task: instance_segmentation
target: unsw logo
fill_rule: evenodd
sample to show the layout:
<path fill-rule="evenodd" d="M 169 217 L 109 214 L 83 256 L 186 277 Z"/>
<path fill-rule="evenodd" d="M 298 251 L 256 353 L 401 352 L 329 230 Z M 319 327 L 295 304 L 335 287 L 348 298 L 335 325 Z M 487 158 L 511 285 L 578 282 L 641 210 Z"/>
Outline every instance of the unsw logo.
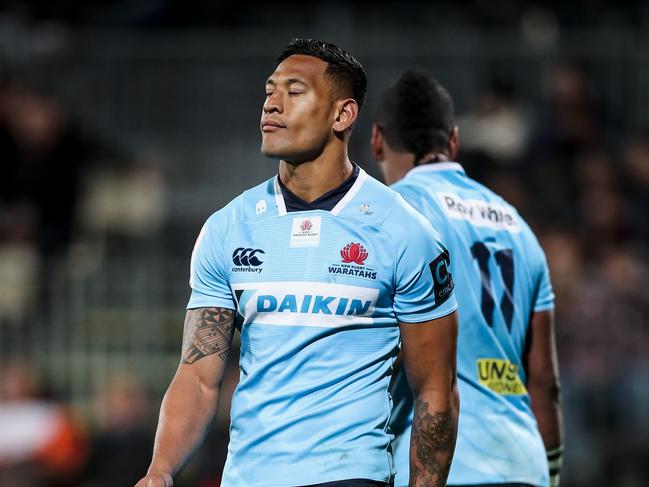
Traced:
<path fill-rule="evenodd" d="M 377 273 L 374 269 L 365 267 L 365 261 L 368 257 L 368 252 L 361 243 L 351 242 L 346 245 L 339 251 L 342 258 L 342 264 L 333 264 L 329 266 L 329 274 L 339 274 L 372 279 L 376 279 Z"/>
<path fill-rule="evenodd" d="M 478 377 L 480 384 L 499 394 L 508 395 L 522 395 L 527 393 L 524 383 L 521 380 L 518 372 L 519 366 L 505 359 L 491 358 L 482 358 L 477 360 Z"/>
<path fill-rule="evenodd" d="M 252 272 L 259 273 L 263 270 L 261 267 L 263 263 L 260 259 L 260 254 L 265 254 L 265 252 L 261 249 L 239 247 L 235 249 L 232 255 L 232 260 L 235 266 L 232 268 L 232 272 Z"/>

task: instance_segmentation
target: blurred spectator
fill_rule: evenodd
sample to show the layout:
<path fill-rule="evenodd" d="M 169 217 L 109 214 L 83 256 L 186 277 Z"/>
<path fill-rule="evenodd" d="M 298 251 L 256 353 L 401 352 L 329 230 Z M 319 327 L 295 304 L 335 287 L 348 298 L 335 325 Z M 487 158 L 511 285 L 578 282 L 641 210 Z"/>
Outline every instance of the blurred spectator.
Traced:
<path fill-rule="evenodd" d="M 6 166 L 6 175 L 0 196 L 11 224 L 4 228 L 4 238 L 11 240 L 28 236 L 35 241 L 40 252 L 46 258 L 53 257 L 64 251 L 71 239 L 82 170 L 91 158 L 91 148 L 82 138 L 79 131 L 64 114 L 61 108 L 51 100 L 36 95 L 15 85 L 5 86 L 1 96 L 3 108 L 0 114 L 0 137 L 2 141 L 0 157 Z"/>
<path fill-rule="evenodd" d="M 584 382 L 599 384 L 625 378 L 629 369 L 644 362 L 649 353 L 649 329 L 646 325 L 649 321 L 649 302 L 646 298 L 646 289 L 649 284 L 649 269 L 645 260 L 633 248 L 621 246 L 609 246 L 600 252 L 598 259 L 589 264 L 584 275 L 585 279 L 574 283 L 578 291 L 564 307 L 562 321 L 567 325 L 565 338 L 562 343 L 566 366 L 574 370 Z"/>
<path fill-rule="evenodd" d="M 584 279 L 585 256 L 581 242 L 579 238 L 572 229 L 556 229 L 549 231 L 539 232 L 539 239 L 546 253 L 551 274 L 556 300 L 557 315 L 562 317 L 564 308 L 575 299 L 575 295 L 580 289 L 579 283 Z"/>
<path fill-rule="evenodd" d="M 469 113 L 458 120 L 462 138 L 462 150 L 466 152 L 469 160 L 473 157 L 487 158 L 494 164 L 508 166 L 518 164 L 525 150 L 530 128 L 526 114 L 517 101 L 513 85 L 507 82 L 496 80 L 490 85 L 488 90 L 482 93 L 474 109 Z"/>
<path fill-rule="evenodd" d="M 629 218 L 635 235 L 643 240 L 645 244 L 649 243 L 649 200 L 649 131 L 637 133 L 630 137 L 626 144 L 623 156 L 625 191 L 630 210 Z"/>
<path fill-rule="evenodd" d="M 58 104 L 13 83 L 4 83 L 0 88 L 0 159 L 3 163 L 0 190 L 0 262 L 4 263 L 2 274 L 8 280 L 3 280 L 0 289 L 5 299 L 0 299 L 0 324 L 5 320 L 14 323 L 27 321 L 26 311 L 34 301 L 38 301 L 42 311 L 47 311 L 49 290 L 56 263 L 65 255 L 72 239 L 79 196 L 82 171 L 91 162 L 96 145 L 85 140 L 79 129 L 65 114 Z"/>
<path fill-rule="evenodd" d="M 13 361 L 2 368 L 0 375 L 0 463 L 0 485 L 15 487 L 48 487 L 71 486 L 76 484 L 80 470 L 86 458 L 87 450 L 84 434 L 66 406 L 45 396 L 32 368 L 20 361 Z"/>
<path fill-rule="evenodd" d="M 98 171 L 86 181 L 86 189 L 80 219 L 86 231 L 100 236 L 108 234 L 129 238 L 141 238 L 153 235 L 159 230 L 164 222 L 166 207 L 166 197 L 164 176 L 156 165 L 143 161 L 138 161 L 128 167 L 108 168 Z"/>
<path fill-rule="evenodd" d="M 576 195 L 578 199 L 578 212 L 580 216 L 580 223 L 585 233 L 584 237 L 591 248 L 619 241 L 627 237 L 629 224 L 627 212 L 627 207 L 623 191 L 621 174 L 613 161 L 612 157 L 603 150 L 576 153 L 573 165 L 573 172 L 570 176 L 574 180 Z"/>
<path fill-rule="evenodd" d="M 567 225 L 578 217 L 579 211 L 575 204 L 579 193 L 579 185 L 575 178 L 575 167 L 576 159 L 581 153 L 599 148 L 604 143 L 603 134 L 602 111 L 598 101 L 593 81 L 582 68 L 570 63 L 553 66 L 548 73 L 545 82 L 545 99 L 540 108 L 525 155 L 526 172 L 524 176 L 533 194 L 543 193 L 543 198 L 535 202 L 535 215 L 545 219 L 550 218 Z"/>
<path fill-rule="evenodd" d="M 150 236 L 160 229 L 164 221 L 166 196 L 163 176 L 157 165 L 147 161 L 133 160 L 114 147 L 84 133 L 76 122 L 55 102 L 14 83 L 0 83 L 0 156 L 2 175 L 0 181 L 0 279 L 0 322 L 20 323 L 26 321 L 26 311 L 34 301 L 38 301 L 42 311 L 46 311 L 55 274 L 63 266 L 72 242 L 82 236 L 96 245 L 95 252 L 99 258 L 107 235 L 113 234 L 130 240 Z M 82 270 L 73 261 L 70 266 L 78 273 Z"/>
<path fill-rule="evenodd" d="M 591 148 L 597 146 L 601 143 L 603 134 L 602 111 L 593 81 L 584 69 L 574 64 L 567 63 L 554 66 L 549 70 L 546 81 L 545 92 L 546 101 L 543 107 L 545 111 L 541 116 L 533 137 L 531 148 L 535 156 L 542 157 L 550 154 L 563 159 L 574 157 L 579 150 Z"/>
<path fill-rule="evenodd" d="M 115 375 L 109 379 L 105 389 L 100 392 L 96 400 L 96 416 L 98 420 L 98 427 L 92 441 L 90 458 L 86 466 L 86 479 L 83 485 L 89 487 L 120 487 L 134 485 L 145 473 L 151 458 L 151 449 L 153 442 L 153 431 L 150 427 L 150 411 L 144 386 L 131 375 Z"/>

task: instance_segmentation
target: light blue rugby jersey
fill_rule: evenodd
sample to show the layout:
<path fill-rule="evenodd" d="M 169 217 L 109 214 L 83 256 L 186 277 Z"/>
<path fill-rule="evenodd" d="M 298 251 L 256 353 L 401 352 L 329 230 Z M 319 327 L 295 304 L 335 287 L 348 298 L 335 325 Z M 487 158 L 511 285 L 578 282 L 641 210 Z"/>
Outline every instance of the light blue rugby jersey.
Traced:
<path fill-rule="evenodd" d="M 445 316 L 456 309 L 455 298 L 445 284 L 433 279 L 430 263 L 446 262 L 448 254 L 430 224 L 396 193 L 360 170 L 355 183 L 331 211 L 317 210 L 288 212 L 276 177 L 245 192 L 208 219 L 201 232 L 192 257 L 191 280 L 192 293 L 187 308 L 218 307 L 236 309 L 241 333 L 240 380 L 232 399 L 230 441 L 222 482 L 223 487 L 290 487 L 356 478 L 387 481 L 395 476 L 390 446 L 393 436 L 387 428 L 392 406 L 388 387 L 401 336 L 396 322 L 417 323 Z"/>
<path fill-rule="evenodd" d="M 457 443 L 448 481 L 449 485 L 520 482 L 538 486 L 548 486 L 548 468 L 545 451 L 525 386 L 526 381 L 523 358 L 531 312 L 553 309 L 554 299 L 545 256 L 535 236 L 515 209 L 492 191 L 468 177 L 458 163 L 433 163 L 416 167 L 392 187 L 426 217 L 439 232 L 451 255 L 451 271 L 454 278 L 459 320 L 458 353 L 458 385 L 460 396 L 460 417 Z M 408 486 L 409 441 L 412 421 L 412 401 L 404 375 L 399 373 L 392 392 L 395 405 L 391 426 L 397 437 L 395 441 L 396 487 Z"/>

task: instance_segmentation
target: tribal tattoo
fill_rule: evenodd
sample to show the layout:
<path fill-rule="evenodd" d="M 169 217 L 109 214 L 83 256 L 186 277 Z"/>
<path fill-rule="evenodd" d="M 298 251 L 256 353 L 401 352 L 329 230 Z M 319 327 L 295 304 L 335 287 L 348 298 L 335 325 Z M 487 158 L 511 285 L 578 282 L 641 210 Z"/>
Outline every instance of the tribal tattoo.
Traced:
<path fill-rule="evenodd" d="M 411 464 L 410 487 L 441 487 L 445 486 L 454 450 L 457 431 L 457 417 L 451 409 L 441 412 L 430 412 L 428 402 L 420 399 L 415 399 L 414 419 L 411 440 Z"/>
<path fill-rule="evenodd" d="M 232 309 L 209 307 L 203 308 L 191 309 L 187 311 L 184 327 L 182 353 L 182 363 L 191 364 L 209 355 L 217 353 L 223 361 L 227 361 L 233 335 L 234 313 Z"/>

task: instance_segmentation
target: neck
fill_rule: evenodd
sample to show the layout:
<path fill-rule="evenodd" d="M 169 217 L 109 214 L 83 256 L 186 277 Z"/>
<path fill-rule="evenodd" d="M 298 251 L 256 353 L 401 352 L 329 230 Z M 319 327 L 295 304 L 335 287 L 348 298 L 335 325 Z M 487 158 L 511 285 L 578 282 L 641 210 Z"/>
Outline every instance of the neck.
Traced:
<path fill-rule="evenodd" d="M 319 197 L 343 183 L 353 173 L 353 165 L 349 159 L 346 148 L 342 151 L 337 151 L 333 154 L 327 154 L 326 150 L 317 158 L 311 161 L 306 161 L 299 164 L 292 164 L 284 160 L 280 160 L 279 171 L 279 176 L 283 184 L 294 194 L 305 201 L 312 202 Z"/>
<path fill-rule="evenodd" d="M 450 160 L 447 154 L 443 153 L 438 153 L 432 152 L 423 156 L 416 161 L 415 165 L 430 163 L 443 162 L 449 162 Z"/>

